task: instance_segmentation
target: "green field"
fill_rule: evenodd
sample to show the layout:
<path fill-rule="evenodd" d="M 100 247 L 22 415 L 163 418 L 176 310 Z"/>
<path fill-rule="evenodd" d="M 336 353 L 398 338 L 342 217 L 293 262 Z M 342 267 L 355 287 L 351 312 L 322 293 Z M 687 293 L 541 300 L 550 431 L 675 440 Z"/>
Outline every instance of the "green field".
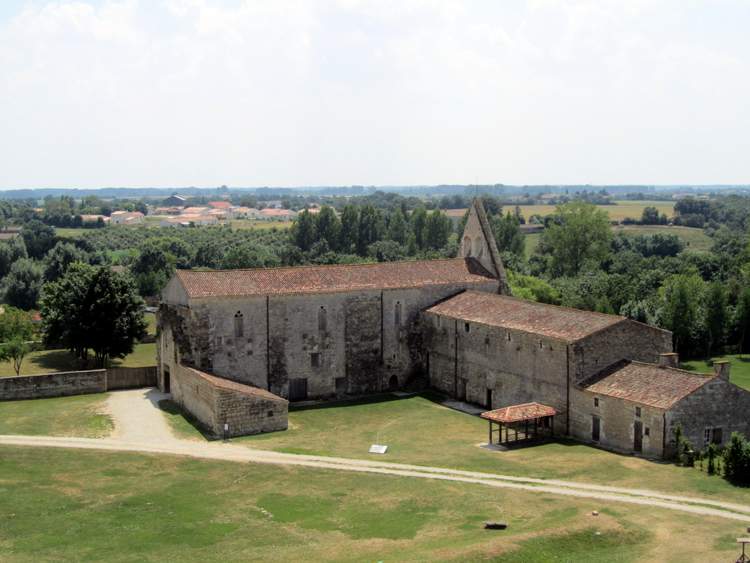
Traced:
<path fill-rule="evenodd" d="M 360 402 L 301 409 L 292 409 L 289 414 L 289 427 L 287 431 L 237 438 L 232 442 L 258 448 L 290 453 L 368 459 L 542 478 L 568 480 L 628 487 L 643 487 L 643 476 L 648 475 L 648 487 L 676 493 L 750 501 L 750 489 L 737 489 L 719 477 L 710 477 L 698 470 L 653 462 L 632 456 L 620 455 L 571 441 L 561 441 L 503 452 L 491 451 L 478 446 L 487 440 L 487 423 L 480 418 L 449 409 L 435 402 L 430 394 L 402 398 L 387 395 Z M 170 408 L 169 419 L 174 430 L 183 437 L 200 440 L 201 434 Z M 388 454 L 381 456 L 366 453 L 372 443 L 388 444 Z"/>
<path fill-rule="evenodd" d="M 169 456 L 27 448 L 0 447 L 0 543 L 3 561 L 49 561 L 72 560 L 123 561 L 470 561 L 537 562 L 727 561 L 736 556 L 735 538 L 745 530 L 741 523 L 667 512 L 660 509 L 489 488 L 478 485 L 374 475 L 362 475 L 318 469 L 207 461 Z M 482 530 L 483 520 L 507 520 L 507 531 Z"/>
<path fill-rule="evenodd" d="M 92 394 L 67 397 L 0 402 L 0 434 L 67 436 L 94 438 L 108 436 L 113 427 L 110 417 L 103 413 L 106 394 Z"/>
<path fill-rule="evenodd" d="M 48 373 L 58 371 L 70 371 L 82 369 L 77 360 L 66 350 L 39 350 L 31 353 L 24 359 L 20 375 L 30 375 Z M 111 367 L 143 367 L 155 365 L 156 361 L 156 346 L 154 342 L 145 344 L 137 344 L 131 354 L 122 359 L 116 359 L 111 362 Z M 0 362 L 0 377 L 14 376 L 16 375 L 11 362 Z"/>
<path fill-rule="evenodd" d="M 727 355 L 714 357 L 711 362 L 715 360 L 729 360 L 731 364 L 730 381 L 735 384 L 746 389 L 750 390 L 750 355 L 745 354 L 741 355 Z M 682 368 L 703 373 L 713 373 L 713 368 L 711 363 L 707 361 L 696 360 L 682 363 Z"/>
<path fill-rule="evenodd" d="M 659 212 L 671 218 L 674 213 L 674 202 L 662 201 L 618 200 L 612 205 L 597 205 L 598 208 L 607 212 L 610 220 L 619 222 L 628 219 L 640 220 L 645 207 L 655 207 Z M 534 215 L 546 216 L 552 214 L 556 211 L 556 205 L 538 204 L 536 205 L 519 205 L 520 213 L 527 219 Z M 467 209 L 452 209 L 447 211 L 447 214 L 452 217 L 462 217 Z M 503 212 L 513 211 L 516 206 L 509 204 L 503 206 Z"/>
<path fill-rule="evenodd" d="M 657 233 L 670 234 L 676 234 L 685 244 L 687 249 L 698 251 L 709 251 L 712 244 L 711 238 L 707 236 L 702 229 L 696 228 L 677 226 L 650 226 L 629 225 L 625 226 L 616 226 L 612 229 L 614 233 L 621 233 L 634 236 L 641 235 L 648 235 Z M 527 257 L 532 255 L 539 243 L 541 233 L 534 233 L 525 235 L 525 252 Z"/>

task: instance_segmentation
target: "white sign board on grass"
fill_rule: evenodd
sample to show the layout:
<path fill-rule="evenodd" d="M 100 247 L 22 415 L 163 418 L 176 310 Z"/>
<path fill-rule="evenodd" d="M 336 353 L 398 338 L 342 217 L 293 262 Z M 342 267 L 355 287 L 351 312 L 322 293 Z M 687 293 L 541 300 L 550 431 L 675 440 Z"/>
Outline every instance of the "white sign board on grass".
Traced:
<path fill-rule="evenodd" d="M 381 454 L 385 454 L 387 452 L 388 446 L 384 445 L 372 444 L 369 449 L 369 453 Z"/>

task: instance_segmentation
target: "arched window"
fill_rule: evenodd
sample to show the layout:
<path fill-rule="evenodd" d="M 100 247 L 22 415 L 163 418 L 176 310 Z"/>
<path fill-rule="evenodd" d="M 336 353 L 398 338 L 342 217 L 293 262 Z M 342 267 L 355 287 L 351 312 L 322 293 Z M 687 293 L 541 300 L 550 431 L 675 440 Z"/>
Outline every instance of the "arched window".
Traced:
<path fill-rule="evenodd" d="M 401 301 L 397 301 L 395 305 L 394 318 L 394 323 L 396 327 L 400 327 L 402 322 L 402 306 L 400 302 Z"/>
<path fill-rule="evenodd" d="M 234 316 L 234 336 L 237 338 L 243 337 L 244 333 L 244 322 L 243 315 L 240 311 L 236 311 L 238 312 Z"/>
<path fill-rule="evenodd" d="M 325 307 L 321 306 L 318 312 L 318 329 L 321 333 L 327 331 L 327 313 Z"/>

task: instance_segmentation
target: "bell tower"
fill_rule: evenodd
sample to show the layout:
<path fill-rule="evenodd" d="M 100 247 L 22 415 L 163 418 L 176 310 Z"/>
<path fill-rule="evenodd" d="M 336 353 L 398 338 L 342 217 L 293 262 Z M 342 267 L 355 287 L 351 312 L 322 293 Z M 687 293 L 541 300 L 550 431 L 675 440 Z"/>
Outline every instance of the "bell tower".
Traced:
<path fill-rule="evenodd" d="M 464 231 L 460 243 L 460 256 L 466 258 L 474 258 L 488 271 L 494 275 L 499 281 L 499 294 L 510 295 L 510 291 L 504 267 L 482 202 L 480 198 L 475 198 L 472 203 Z"/>

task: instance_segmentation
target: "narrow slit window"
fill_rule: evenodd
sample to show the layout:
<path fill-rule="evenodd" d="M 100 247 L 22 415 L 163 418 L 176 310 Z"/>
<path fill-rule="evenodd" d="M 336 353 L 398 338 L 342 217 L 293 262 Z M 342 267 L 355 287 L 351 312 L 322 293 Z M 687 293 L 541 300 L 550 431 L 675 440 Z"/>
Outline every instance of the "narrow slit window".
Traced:
<path fill-rule="evenodd" d="M 244 320 L 243 315 L 239 310 L 234 316 L 234 335 L 236 338 L 243 337 L 244 333 Z"/>
<path fill-rule="evenodd" d="M 394 321 L 396 327 L 400 327 L 402 323 L 402 306 L 400 301 L 395 302 Z"/>
<path fill-rule="evenodd" d="M 318 312 L 318 326 L 319 332 L 327 332 L 327 312 L 325 307 L 321 306 Z"/>

